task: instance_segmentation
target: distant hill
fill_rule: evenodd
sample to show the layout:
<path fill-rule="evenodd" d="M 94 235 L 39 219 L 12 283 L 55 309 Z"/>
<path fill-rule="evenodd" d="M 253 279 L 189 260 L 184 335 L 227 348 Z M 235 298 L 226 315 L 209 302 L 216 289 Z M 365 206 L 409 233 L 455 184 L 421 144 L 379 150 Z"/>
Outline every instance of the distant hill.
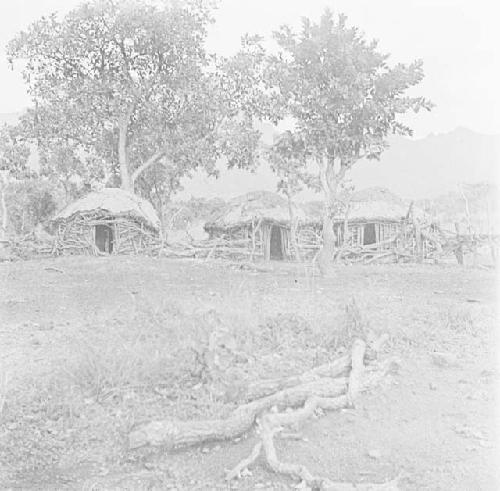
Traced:
<path fill-rule="evenodd" d="M 361 187 L 376 186 L 384 186 L 396 193 L 407 198 L 427 198 L 436 196 L 456 189 L 459 183 L 497 182 L 500 163 L 500 135 L 483 135 L 464 128 L 458 128 L 448 133 L 436 135 L 432 134 L 424 138 L 413 140 L 396 136 L 390 140 L 390 147 L 382 156 L 379 162 L 375 161 L 360 163 L 353 171 L 352 176 L 353 182 Z"/>
<path fill-rule="evenodd" d="M 392 137 L 389 141 L 390 147 L 384 152 L 379 161 L 361 161 L 354 167 L 350 177 L 357 189 L 372 187 L 384 187 L 404 198 L 413 199 L 431 198 L 455 190 L 460 183 L 498 182 L 500 163 L 500 135 L 483 135 L 464 128 L 458 128 L 448 133 L 428 136 L 420 139 L 413 139 L 402 137 Z M 183 197 L 197 196 L 230 198 L 254 190 L 275 190 L 276 178 L 264 163 L 254 174 L 239 170 L 229 171 L 222 169 L 220 178 L 215 180 L 197 172 L 193 178 L 184 181 Z M 272 127 L 264 127 L 265 141 L 272 141 Z M 304 200 L 317 199 L 313 193 L 305 193 L 300 197 Z"/>
<path fill-rule="evenodd" d="M 389 141 L 390 146 L 382 155 L 380 161 L 361 161 L 354 167 L 350 177 L 357 189 L 372 187 L 384 187 L 404 198 L 411 199 L 433 198 L 457 190 L 459 183 L 477 183 L 482 182 L 499 183 L 500 157 L 500 135 L 485 135 L 460 127 L 450 132 L 442 134 L 432 134 L 422 139 L 413 139 L 402 137 L 391 137 Z M 183 180 L 184 191 L 178 195 L 179 199 L 188 199 L 192 196 L 209 198 L 218 197 L 226 199 L 252 191 L 276 189 L 276 178 L 264 162 L 255 173 L 238 170 L 227 171 L 221 164 L 219 179 L 209 178 L 201 172 L 196 172 L 192 178 Z M 271 124 L 263 124 L 258 127 L 263 132 L 262 141 L 267 144 L 271 144 L 276 130 Z M 0 123 L 13 123 L 20 117 L 19 113 L 0 114 Z M 304 200 L 318 199 L 317 195 L 306 191 L 300 198 Z"/>
<path fill-rule="evenodd" d="M 455 225 L 458 224 L 460 233 L 500 234 L 500 195 L 498 186 L 488 183 L 477 183 L 462 186 L 456 191 L 452 191 L 432 199 L 421 200 L 416 202 L 417 206 L 426 211 L 428 215 L 444 229 L 452 232 L 456 231 Z"/>

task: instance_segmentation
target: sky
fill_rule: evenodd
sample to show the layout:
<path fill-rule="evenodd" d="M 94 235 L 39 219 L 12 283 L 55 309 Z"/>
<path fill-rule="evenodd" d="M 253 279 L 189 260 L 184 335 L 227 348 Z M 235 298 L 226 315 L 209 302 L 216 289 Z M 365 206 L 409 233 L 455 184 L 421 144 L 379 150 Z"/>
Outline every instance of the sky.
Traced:
<path fill-rule="evenodd" d="M 424 60 L 425 80 L 413 91 L 432 100 L 436 106 L 431 113 L 425 112 L 409 116 L 406 121 L 413 127 L 417 138 L 433 133 L 445 133 L 461 126 L 486 134 L 500 134 L 500 107 L 498 91 L 500 79 L 500 58 L 497 51 L 500 44 L 500 30 L 497 25 L 500 12 L 500 5 L 494 0 L 271 0 L 220 0 L 215 23 L 211 29 L 207 43 L 210 50 L 226 55 L 238 49 L 240 36 L 246 32 L 259 34 L 267 38 L 281 24 L 299 26 L 301 17 L 318 19 L 325 7 L 347 14 L 349 23 L 360 28 L 369 39 L 378 39 L 380 50 L 391 54 L 389 62 L 409 62 L 420 57 Z M 0 0 L 0 114 L 21 111 L 30 104 L 19 72 L 11 70 L 6 61 L 5 45 L 15 34 L 40 17 L 55 11 L 65 13 L 78 4 L 81 0 L 17 0 L 13 2 Z"/>

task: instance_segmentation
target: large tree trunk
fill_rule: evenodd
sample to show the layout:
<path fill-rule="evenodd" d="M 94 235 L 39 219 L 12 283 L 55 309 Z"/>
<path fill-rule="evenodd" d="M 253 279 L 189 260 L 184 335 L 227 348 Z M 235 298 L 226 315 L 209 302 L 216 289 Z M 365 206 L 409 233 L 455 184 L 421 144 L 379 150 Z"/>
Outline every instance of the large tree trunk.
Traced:
<path fill-rule="evenodd" d="M 0 189 L 0 196 L 1 194 L 0 202 L 1 200 L 2 219 L 0 233 L 0 239 L 5 239 L 7 227 L 8 219 L 8 213 L 5 198 L 5 194 L 3 186 L 1 186 Z"/>
<path fill-rule="evenodd" d="M 7 186 L 7 176 L 5 171 L 3 176 L 0 170 L 0 202 L 2 219 L 1 224 L 0 235 L 0 239 L 5 239 L 6 235 L 8 220 L 8 211 L 5 198 L 5 193 Z"/>
<path fill-rule="evenodd" d="M 121 183 L 120 185 L 121 189 L 133 192 L 133 184 L 130 177 L 129 168 L 127 145 L 128 117 L 125 117 L 120 120 L 119 127 L 118 155 L 119 159 L 119 167 Z"/>
<path fill-rule="evenodd" d="M 298 262 L 301 262 L 301 257 L 297 239 L 297 224 L 293 208 L 293 206 L 290 187 L 287 182 L 287 194 L 286 192 L 287 197 L 289 214 L 290 222 L 291 239 L 292 245 L 294 252 L 295 257 Z"/>
<path fill-rule="evenodd" d="M 323 244 L 317 259 L 321 274 L 324 276 L 328 276 L 332 273 L 334 253 L 335 253 L 335 234 L 333 228 L 333 221 L 331 215 L 331 208 L 329 205 L 325 205 L 325 210 L 323 218 Z"/>
<path fill-rule="evenodd" d="M 317 257 L 318 264 L 320 271 L 323 276 L 327 276 L 332 273 L 334 253 L 335 251 L 335 242 L 336 238 L 333 226 L 333 215 L 338 199 L 338 188 L 339 182 L 334 173 L 333 164 L 326 162 L 322 164 L 320 171 L 320 179 L 323 190 L 324 196 L 323 235 L 323 245 Z"/>
<path fill-rule="evenodd" d="M 172 223 L 171 217 L 168 216 L 168 206 L 170 202 L 170 194 L 162 196 L 158 196 L 158 213 L 160 221 L 160 235 L 161 239 L 162 247 L 166 244 L 167 240 L 172 228 Z"/>
<path fill-rule="evenodd" d="M 128 151 L 128 133 L 129 125 L 133 112 L 133 107 L 130 107 L 120 120 L 118 126 L 119 131 L 118 152 L 120 177 L 121 183 L 120 188 L 132 192 L 135 190 L 135 183 L 138 177 L 149 168 L 159 162 L 165 154 L 162 148 L 158 150 L 146 161 L 142 163 L 132 172 L 130 166 Z"/>

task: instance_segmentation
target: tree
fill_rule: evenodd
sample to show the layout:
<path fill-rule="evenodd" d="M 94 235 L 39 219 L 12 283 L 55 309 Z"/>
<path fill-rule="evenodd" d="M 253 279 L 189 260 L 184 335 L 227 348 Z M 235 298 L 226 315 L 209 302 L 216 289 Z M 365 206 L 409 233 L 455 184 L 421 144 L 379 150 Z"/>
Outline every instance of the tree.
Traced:
<path fill-rule="evenodd" d="M 304 143 L 307 153 L 316 164 L 325 202 L 325 211 L 323 219 L 323 247 L 318 259 L 322 273 L 327 273 L 333 256 L 335 240 L 332 217 L 337 214 L 336 210 L 341 184 L 354 164 L 362 158 L 378 159 L 387 145 L 386 138 L 390 134 L 412 135 L 412 130 L 397 118 L 410 110 L 431 109 L 431 103 L 422 97 L 411 97 L 406 94 L 407 89 L 419 83 L 423 77 L 422 61 L 416 61 L 408 65 L 400 64 L 390 67 L 387 62 L 389 56 L 379 52 L 375 41 L 367 42 L 356 27 L 347 27 L 345 15 L 336 17 L 327 9 L 317 24 L 305 18 L 299 34 L 286 25 L 273 35 L 278 45 L 278 52 L 270 58 L 268 72 L 269 84 L 274 87 L 276 103 L 281 114 L 292 118 L 295 124 L 295 133 Z"/>
<path fill-rule="evenodd" d="M 53 215 L 60 202 L 60 186 L 56 183 L 44 177 L 30 176 L 30 178 L 11 182 L 6 192 L 6 199 L 10 225 L 9 229 L 18 234 L 24 234 L 34 231 L 37 226 L 41 224 L 46 224 L 47 220 Z"/>
<path fill-rule="evenodd" d="M 204 46 L 207 25 L 211 22 L 211 11 L 202 1 L 148 3 L 138 0 L 97 0 L 83 4 L 60 20 L 54 15 L 40 19 L 9 43 L 8 53 L 10 61 L 25 60 L 24 77 L 35 103 L 31 133 L 47 156 L 43 162 L 48 168 L 53 162 L 66 165 L 65 170 L 53 165 L 53 169 L 66 175 L 95 175 L 98 168 L 103 176 L 113 176 L 122 188 L 131 191 L 138 189 L 147 194 L 160 192 L 162 204 L 179 184 L 181 177 L 200 167 L 213 173 L 216 160 L 225 154 L 231 165 L 248 165 L 249 158 L 242 159 L 258 139 L 247 116 L 254 105 L 253 94 L 246 84 L 252 81 L 253 54 L 250 48 L 231 60 L 219 59 L 206 53 Z M 54 155 L 54 147 L 67 152 L 70 158 L 62 159 Z"/>
<path fill-rule="evenodd" d="M 278 178 L 277 189 L 287 197 L 290 220 L 291 234 L 292 244 L 297 261 L 301 260 L 297 239 L 297 222 L 294 211 L 294 199 L 297 194 L 307 187 L 315 190 L 318 186 L 317 179 L 309 170 L 307 166 L 307 154 L 305 145 L 298 135 L 289 130 L 278 135 L 267 153 L 268 158 L 271 168 Z"/>
<path fill-rule="evenodd" d="M 4 239 L 7 231 L 8 219 L 8 210 L 5 196 L 7 187 L 11 178 L 18 178 L 22 177 L 28 172 L 27 163 L 30 151 L 29 148 L 20 136 L 19 127 L 4 125 L 0 129 L 0 204 L 2 217 L 0 233 L 0 239 Z"/>

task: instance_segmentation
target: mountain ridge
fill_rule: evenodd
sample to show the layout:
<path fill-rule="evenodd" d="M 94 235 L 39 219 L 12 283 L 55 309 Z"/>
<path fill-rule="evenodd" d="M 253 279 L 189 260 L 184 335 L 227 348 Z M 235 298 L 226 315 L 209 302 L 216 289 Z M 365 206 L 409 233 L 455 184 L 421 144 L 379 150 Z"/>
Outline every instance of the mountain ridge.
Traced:
<path fill-rule="evenodd" d="M 357 163 L 351 171 L 349 178 L 356 189 L 383 187 L 406 199 L 429 199 L 457 189 L 460 184 L 487 182 L 494 184 L 499 183 L 500 153 L 500 135 L 486 135 L 464 127 L 458 127 L 448 133 L 431 134 L 426 137 L 415 139 L 399 136 L 391 136 L 388 140 L 389 148 L 384 151 L 379 160 L 363 160 Z M 184 191 L 178 195 L 184 199 L 190 196 L 199 197 L 221 197 L 227 199 L 256 190 L 276 190 L 276 178 L 265 163 L 253 172 L 237 170 L 229 171 L 220 166 L 221 176 L 216 180 L 207 177 L 201 172 L 197 172 L 192 178 L 183 180 Z M 300 194 L 298 198 L 302 201 L 321 199 L 318 194 L 307 191 Z M 272 139 L 271 125 L 263 128 L 263 143 L 270 143 Z"/>
<path fill-rule="evenodd" d="M 500 134 L 484 134 L 463 126 L 459 126 L 449 132 L 441 133 L 431 133 L 425 137 L 415 138 L 392 136 L 388 139 L 389 147 L 381 156 L 378 161 L 361 161 L 354 166 L 349 176 L 350 181 L 358 189 L 381 186 L 407 199 L 421 199 L 434 198 L 444 193 L 456 190 L 461 183 L 477 183 L 482 182 L 499 183 L 500 153 Z M 200 171 L 195 172 L 192 177 L 182 180 L 183 190 L 176 195 L 180 199 L 186 199 L 190 197 L 219 197 L 227 199 L 252 191 L 263 190 L 275 191 L 277 179 L 264 162 L 255 172 L 236 170 L 227 170 L 219 163 L 220 177 L 216 179 L 207 177 Z M 277 129 L 271 124 L 265 123 L 258 126 L 262 133 L 262 141 L 266 144 L 271 144 Z M 0 123 L 14 124 L 22 113 L 0 113 Z M 317 194 L 307 191 L 298 196 L 300 200 L 320 199 Z"/>

